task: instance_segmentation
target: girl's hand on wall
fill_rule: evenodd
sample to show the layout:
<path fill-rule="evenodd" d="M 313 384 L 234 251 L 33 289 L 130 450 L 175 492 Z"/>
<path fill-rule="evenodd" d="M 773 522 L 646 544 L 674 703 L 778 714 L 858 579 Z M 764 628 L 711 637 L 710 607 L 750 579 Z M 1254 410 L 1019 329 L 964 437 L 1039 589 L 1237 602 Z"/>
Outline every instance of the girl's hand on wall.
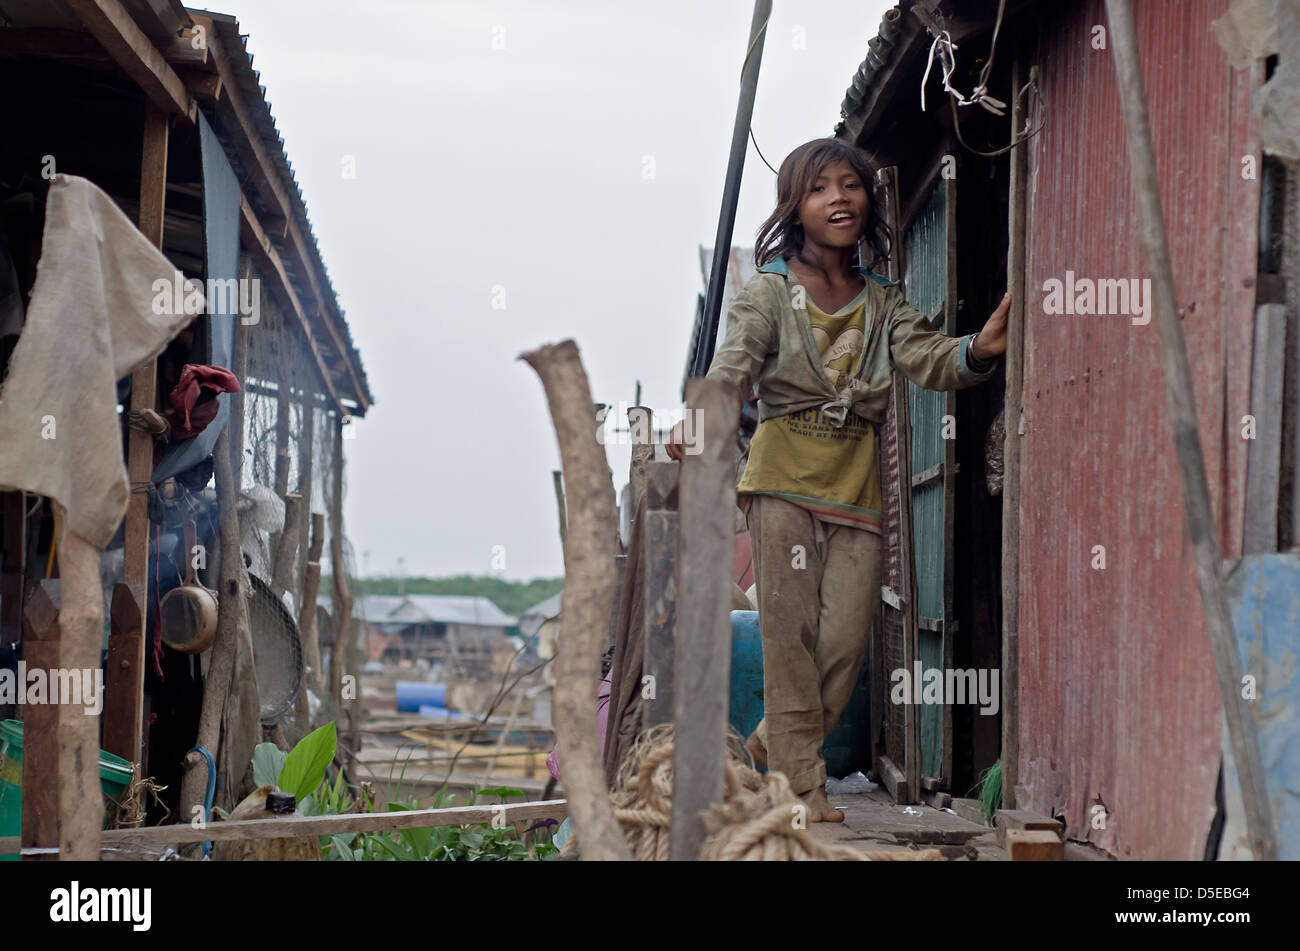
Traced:
<path fill-rule="evenodd" d="M 1012 300 L 1012 294 L 1006 292 L 999 305 L 979 332 L 972 348 L 973 357 L 981 361 L 1004 354 L 1006 350 L 1006 328 L 1007 318 Z"/>
<path fill-rule="evenodd" d="M 672 429 L 665 445 L 665 449 L 670 459 L 677 461 L 681 461 L 684 457 L 684 420 L 678 422 Z"/>

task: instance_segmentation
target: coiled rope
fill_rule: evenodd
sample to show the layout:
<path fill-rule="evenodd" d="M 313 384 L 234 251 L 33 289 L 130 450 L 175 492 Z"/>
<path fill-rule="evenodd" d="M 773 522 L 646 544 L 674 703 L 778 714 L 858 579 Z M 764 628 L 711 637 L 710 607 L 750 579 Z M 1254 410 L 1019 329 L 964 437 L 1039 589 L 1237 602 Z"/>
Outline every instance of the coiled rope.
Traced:
<path fill-rule="evenodd" d="M 732 731 L 728 737 L 723 804 L 713 804 L 703 815 L 707 835 L 699 858 L 714 861 L 763 861 L 854 860 L 879 861 L 942 860 L 939 850 L 909 851 L 867 851 L 819 842 L 807 829 L 807 805 L 794 794 L 785 775 L 775 771 L 764 776 L 752 767 L 740 736 Z M 634 859 L 641 861 L 665 861 L 669 858 L 672 800 L 673 725 L 662 724 L 641 735 L 623 759 L 610 800 Z M 576 833 L 567 840 L 561 854 L 566 856 L 579 848 Z"/>

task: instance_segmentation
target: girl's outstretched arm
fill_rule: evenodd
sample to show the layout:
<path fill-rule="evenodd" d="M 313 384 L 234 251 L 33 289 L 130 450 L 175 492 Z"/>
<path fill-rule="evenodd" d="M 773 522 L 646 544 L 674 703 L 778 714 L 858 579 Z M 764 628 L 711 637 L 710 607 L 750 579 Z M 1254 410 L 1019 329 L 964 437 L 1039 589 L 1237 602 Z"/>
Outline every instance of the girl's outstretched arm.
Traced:
<path fill-rule="evenodd" d="M 896 284 L 886 289 L 889 310 L 887 320 L 891 363 L 916 385 L 929 390 L 944 391 L 965 388 L 990 378 L 997 369 L 992 356 L 1005 350 L 1005 320 L 1010 301 L 1007 296 L 979 334 L 954 337 L 934 328 L 927 318 L 905 300 Z M 984 349 L 986 332 L 992 339 L 990 347 Z M 977 339 L 981 348 L 971 352 Z M 981 361 L 981 354 L 987 355 L 988 362 Z"/>
<path fill-rule="evenodd" d="M 971 346 L 972 356 L 977 360 L 983 361 L 1003 354 L 1006 350 L 1006 327 L 1009 310 L 1012 300 L 1012 294 L 1008 291 L 1004 295 L 998 307 L 988 319 L 985 325 L 977 334 Z"/>

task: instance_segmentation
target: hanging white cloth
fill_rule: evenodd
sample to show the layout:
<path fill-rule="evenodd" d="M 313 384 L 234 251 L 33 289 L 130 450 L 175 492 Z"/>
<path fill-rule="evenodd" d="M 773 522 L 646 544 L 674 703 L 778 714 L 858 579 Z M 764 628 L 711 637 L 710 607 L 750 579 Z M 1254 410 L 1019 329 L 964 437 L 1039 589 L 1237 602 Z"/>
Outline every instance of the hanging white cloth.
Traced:
<path fill-rule="evenodd" d="M 116 381 L 155 356 L 189 323 L 193 315 L 167 307 L 155 308 L 155 282 L 175 283 L 177 269 L 136 227 L 107 194 L 86 179 L 60 174 L 52 181 L 48 193 L 41 259 L 23 331 L 12 356 L 9 375 L 0 394 L 0 487 L 30 491 L 50 497 L 65 508 L 68 528 L 101 550 L 111 540 L 126 511 L 129 493 L 116 400 Z"/>

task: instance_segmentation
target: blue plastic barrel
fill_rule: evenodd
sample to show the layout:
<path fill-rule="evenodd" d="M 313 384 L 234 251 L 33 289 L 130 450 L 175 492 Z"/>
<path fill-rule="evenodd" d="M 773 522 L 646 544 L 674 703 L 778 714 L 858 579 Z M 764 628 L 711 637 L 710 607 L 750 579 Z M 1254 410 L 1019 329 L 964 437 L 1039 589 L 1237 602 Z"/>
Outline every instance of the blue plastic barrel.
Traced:
<path fill-rule="evenodd" d="M 396 687 L 396 711 L 408 713 L 418 713 L 421 705 L 446 708 L 446 685 L 440 683 L 418 682 L 397 682 Z"/>
<path fill-rule="evenodd" d="M 745 739 L 751 734 L 763 716 L 763 678 L 762 645 L 757 611 L 731 611 L 732 655 L 729 704 L 729 722 Z M 869 703 L 867 666 L 865 656 L 855 689 L 840 719 L 827 738 L 822 750 L 828 775 L 841 778 L 858 770 L 865 772 L 870 768 Z"/>

